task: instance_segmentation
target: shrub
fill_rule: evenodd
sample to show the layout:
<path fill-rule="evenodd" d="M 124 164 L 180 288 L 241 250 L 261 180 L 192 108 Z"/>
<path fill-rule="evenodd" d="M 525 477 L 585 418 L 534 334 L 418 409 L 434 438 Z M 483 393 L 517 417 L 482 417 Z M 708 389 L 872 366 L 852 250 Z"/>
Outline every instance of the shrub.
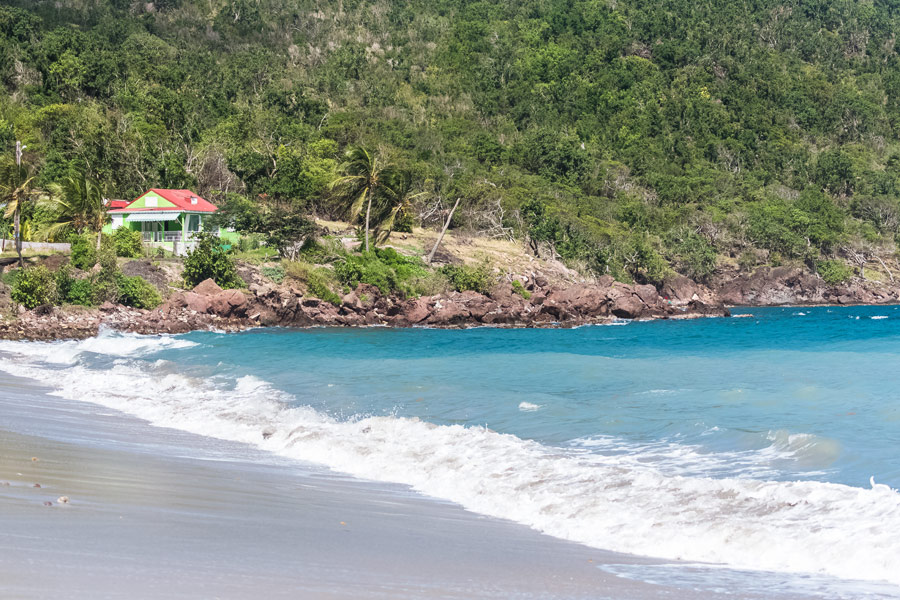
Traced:
<path fill-rule="evenodd" d="M 100 266 L 100 270 L 93 278 L 94 302 L 98 304 L 108 301 L 113 302 L 117 301 L 118 297 L 118 278 L 120 274 L 113 245 L 108 240 L 106 240 L 97 256 L 97 262 Z"/>
<path fill-rule="evenodd" d="M 514 292 L 520 295 L 527 300 L 531 298 L 531 292 L 525 289 L 523 285 L 520 280 L 516 279 L 512 281 L 512 288 Z"/>
<path fill-rule="evenodd" d="M 228 289 L 241 287 L 243 283 L 238 276 L 233 258 L 219 243 L 219 238 L 208 233 L 200 233 L 195 236 L 197 244 L 184 260 L 183 280 L 186 285 L 191 288 L 203 281 L 212 278 L 222 289 Z"/>
<path fill-rule="evenodd" d="M 61 267 L 55 274 L 55 280 L 57 300 L 62 303 L 68 301 L 66 300 L 74 281 L 76 281 L 71 274 L 72 269 L 71 265 L 67 264 Z"/>
<path fill-rule="evenodd" d="M 717 257 L 715 249 L 705 238 L 684 228 L 678 231 L 670 232 L 666 245 L 671 249 L 671 253 L 676 261 L 681 273 L 695 280 L 704 281 L 715 271 Z"/>
<path fill-rule="evenodd" d="M 60 301 L 71 304 L 86 306 L 94 306 L 94 287 L 90 279 L 73 279 L 65 297 L 60 299 Z"/>
<path fill-rule="evenodd" d="M 132 230 L 126 227 L 119 227 L 113 234 L 113 240 L 116 256 L 122 257 L 135 258 L 141 256 L 142 252 L 142 237 L 140 232 Z"/>
<path fill-rule="evenodd" d="M 306 286 L 307 292 L 311 295 L 336 305 L 341 304 L 341 298 L 332 290 L 332 286 L 336 284 L 334 272 L 325 267 L 317 267 L 304 262 L 293 261 L 286 263 L 285 275 L 302 283 Z"/>
<path fill-rule="evenodd" d="M 13 301 L 30 309 L 47 304 L 53 304 L 56 298 L 56 283 L 53 275 L 45 266 L 37 266 L 20 271 L 12 288 L 11 297 Z"/>
<path fill-rule="evenodd" d="M 75 267 L 81 270 L 89 270 L 97 263 L 97 257 L 94 242 L 81 235 L 75 235 L 70 239 L 71 249 L 71 264 Z"/>
<path fill-rule="evenodd" d="M 374 251 L 360 255 L 349 256 L 335 265 L 335 274 L 340 282 L 354 289 L 360 282 L 376 286 L 384 295 L 398 289 L 400 283 L 394 269 L 380 260 Z"/>
<path fill-rule="evenodd" d="M 120 273 L 117 278 L 118 294 L 118 301 L 124 305 L 142 309 L 153 309 L 163 301 L 158 291 L 155 287 L 139 276 L 126 276 Z"/>
<path fill-rule="evenodd" d="M 834 285 L 842 283 L 850 279 L 854 274 L 853 268 L 840 260 L 821 260 L 816 265 L 816 269 L 821 278 L 829 285 Z"/>
<path fill-rule="evenodd" d="M 376 286 L 384 294 L 395 292 L 408 296 L 418 294 L 422 283 L 429 278 L 430 272 L 418 258 L 401 255 L 391 248 L 382 248 L 372 252 L 349 256 L 335 265 L 335 274 L 340 282 L 352 288 L 362 283 Z"/>
<path fill-rule="evenodd" d="M 488 293 L 495 281 L 486 264 L 483 264 L 476 267 L 465 265 L 447 265 L 441 268 L 441 272 L 447 277 L 452 288 L 459 292 L 469 290 L 478 292 L 484 294 Z"/>
<path fill-rule="evenodd" d="M 262 267 L 261 270 L 262 275 L 266 277 L 275 283 L 280 284 L 284 280 L 285 274 L 285 268 L 279 265 L 269 267 Z"/>

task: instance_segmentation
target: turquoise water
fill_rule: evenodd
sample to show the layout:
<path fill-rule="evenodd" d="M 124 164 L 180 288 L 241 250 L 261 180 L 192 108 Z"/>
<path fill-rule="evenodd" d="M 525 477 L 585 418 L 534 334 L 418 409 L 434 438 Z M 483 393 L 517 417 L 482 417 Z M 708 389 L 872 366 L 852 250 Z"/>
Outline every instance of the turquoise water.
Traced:
<path fill-rule="evenodd" d="M 548 534 L 605 549 L 677 560 L 686 564 L 717 563 L 731 567 L 883 582 L 900 597 L 900 455 L 900 309 L 894 307 L 754 309 L 747 318 L 626 323 L 569 330 L 263 329 L 234 334 L 199 332 L 173 337 L 145 337 L 110 334 L 77 343 L 0 343 L 0 351 L 11 357 L 0 368 L 50 384 L 63 396 L 113 407 L 158 425 L 249 444 L 284 458 L 315 463 L 358 477 L 400 483 L 426 495 L 458 503 L 474 512 L 513 520 Z"/>
<path fill-rule="evenodd" d="M 875 480 L 900 488 L 900 311 L 895 307 L 857 307 L 853 308 L 755 309 L 753 318 L 631 323 L 626 326 L 587 327 L 574 330 L 397 330 L 387 329 L 294 331 L 273 329 L 230 335 L 196 333 L 185 337 L 201 345 L 169 352 L 166 358 L 199 375 L 253 375 L 294 396 L 293 402 L 308 405 L 341 419 L 373 415 L 416 417 L 438 424 L 484 425 L 493 430 L 553 445 L 591 447 L 605 452 L 643 447 L 663 460 L 673 444 L 695 446 L 699 456 L 692 466 L 669 460 L 672 469 L 715 475 L 760 472 L 781 480 L 801 477 L 861 486 Z M 714 454 L 725 452 L 733 462 L 721 465 Z"/>

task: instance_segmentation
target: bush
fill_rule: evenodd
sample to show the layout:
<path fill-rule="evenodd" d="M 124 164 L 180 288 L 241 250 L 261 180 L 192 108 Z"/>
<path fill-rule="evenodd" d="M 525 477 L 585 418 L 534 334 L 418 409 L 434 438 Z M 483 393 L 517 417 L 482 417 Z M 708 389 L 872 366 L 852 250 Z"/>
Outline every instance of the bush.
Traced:
<path fill-rule="evenodd" d="M 854 274 L 853 268 L 840 260 L 824 260 L 817 262 L 816 269 L 821 278 L 829 285 L 836 285 L 849 280 Z"/>
<path fill-rule="evenodd" d="M 142 237 L 140 232 L 132 230 L 126 227 L 119 227 L 112 235 L 116 256 L 122 257 L 135 258 L 141 256 L 142 252 Z"/>
<path fill-rule="evenodd" d="M 285 269 L 279 265 L 269 267 L 261 267 L 261 274 L 277 284 L 281 284 L 284 279 L 285 275 Z"/>
<path fill-rule="evenodd" d="M 118 294 L 118 300 L 121 304 L 141 309 L 153 309 L 163 301 L 158 291 L 155 287 L 139 276 L 126 276 L 120 273 L 117 278 Z"/>
<path fill-rule="evenodd" d="M 94 288 L 90 279 L 73 279 L 65 297 L 60 297 L 60 301 L 65 303 L 86 306 L 94 306 Z"/>
<path fill-rule="evenodd" d="M 692 279 L 699 281 L 705 281 L 715 270 L 717 257 L 715 249 L 705 238 L 686 229 L 670 232 L 667 241 L 667 245 L 681 273 Z"/>
<path fill-rule="evenodd" d="M 362 283 L 374 285 L 384 294 L 395 292 L 405 295 L 416 295 L 422 281 L 428 278 L 429 272 L 419 258 L 403 256 L 390 248 L 382 248 L 372 252 L 349 256 L 335 265 L 335 274 L 340 282 L 352 288 Z"/>
<path fill-rule="evenodd" d="M 29 309 L 42 305 L 54 303 L 56 298 L 56 282 L 52 273 L 45 266 L 37 266 L 20 271 L 12 288 L 11 297 L 13 301 L 24 306 Z"/>
<path fill-rule="evenodd" d="M 206 279 L 213 279 L 222 289 L 229 289 L 241 287 L 243 283 L 238 276 L 233 258 L 219 243 L 219 238 L 208 233 L 200 233 L 195 236 L 197 244 L 184 260 L 183 280 L 186 285 L 192 288 Z"/>
<path fill-rule="evenodd" d="M 484 294 L 489 292 L 495 281 L 486 264 L 483 264 L 476 267 L 465 265 L 447 265 L 441 268 L 441 272 L 447 277 L 452 288 L 459 292 L 469 290 Z"/>
<path fill-rule="evenodd" d="M 527 300 L 531 298 L 531 293 L 527 290 L 524 287 L 520 280 L 516 279 L 512 281 L 512 288 L 514 292 L 520 295 Z"/>
<path fill-rule="evenodd" d="M 112 302 L 116 302 L 118 298 L 118 280 L 120 273 L 117 262 L 114 248 L 111 242 L 107 239 L 102 246 L 100 251 L 97 256 L 97 262 L 100 266 L 100 271 L 92 278 L 93 288 L 93 298 L 95 303 L 100 304 L 107 301 Z"/>
<path fill-rule="evenodd" d="M 324 267 L 316 267 L 308 263 L 291 261 L 285 264 L 285 275 L 302 283 L 306 286 L 307 292 L 311 295 L 336 305 L 341 304 L 341 298 L 332 290 L 332 286 L 336 284 L 334 272 Z"/>
<path fill-rule="evenodd" d="M 61 304 L 73 304 L 85 306 L 90 306 L 94 305 L 94 287 L 91 279 L 76 279 L 71 276 L 71 265 L 65 265 L 57 271 L 55 278 L 56 288 L 56 301 Z"/>
<path fill-rule="evenodd" d="M 95 242 L 87 239 L 84 235 L 75 235 L 70 239 L 71 249 L 71 264 L 78 269 L 88 271 L 97 263 L 97 255 L 95 249 Z"/>

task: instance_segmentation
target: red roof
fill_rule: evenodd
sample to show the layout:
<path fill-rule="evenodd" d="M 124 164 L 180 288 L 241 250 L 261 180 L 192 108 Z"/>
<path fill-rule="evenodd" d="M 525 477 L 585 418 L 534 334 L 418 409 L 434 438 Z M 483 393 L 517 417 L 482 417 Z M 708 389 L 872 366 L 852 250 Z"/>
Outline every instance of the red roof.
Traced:
<path fill-rule="evenodd" d="M 125 207 L 131 202 L 126 200 L 108 200 L 107 204 L 108 204 L 109 209 L 119 209 Z"/>
<path fill-rule="evenodd" d="M 178 209 L 193 212 L 215 212 L 217 207 L 190 190 L 184 189 L 177 190 L 171 189 L 161 189 L 153 188 L 135 200 L 129 203 L 126 207 L 108 211 L 111 213 L 120 213 L 154 211 L 166 211 L 170 212 Z M 130 209 L 127 207 L 129 206 L 150 192 L 153 192 L 175 205 L 175 210 L 171 207 L 154 207 Z M 196 202 L 191 200 L 196 198 Z"/>

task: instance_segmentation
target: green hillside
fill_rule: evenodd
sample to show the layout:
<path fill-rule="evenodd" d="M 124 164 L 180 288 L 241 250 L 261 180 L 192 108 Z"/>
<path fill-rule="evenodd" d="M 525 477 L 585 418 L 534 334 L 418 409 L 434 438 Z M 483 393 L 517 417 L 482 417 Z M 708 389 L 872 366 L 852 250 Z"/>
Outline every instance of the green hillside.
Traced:
<path fill-rule="evenodd" d="M 674 270 L 702 280 L 717 269 L 797 262 L 841 276 L 834 260 L 864 262 L 869 256 L 894 256 L 900 219 L 900 142 L 900 64 L 894 32 L 900 30 L 900 7 L 884 1 L 664 0 L 338 1 L 310 0 L 26 0 L 0 5 L 0 148 L 9 153 L 16 138 L 27 142 L 29 160 L 39 163 L 42 185 L 81 172 L 104 183 L 108 196 L 130 199 L 148 187 L 191 187 L 215 202 L 241 207 L 274 198 L 323 213 L 334 209 L 328 189 L 346 147 L 361 143 L 409 170 L 419 195 L 410 213 L 413 219 L 433 226 L 459 196 L 464 199 L 454 225 L 482 235 L 521 237 L 542 255 L 556 253 L 577 266 L 625 279 L 656 282 Z"/>

